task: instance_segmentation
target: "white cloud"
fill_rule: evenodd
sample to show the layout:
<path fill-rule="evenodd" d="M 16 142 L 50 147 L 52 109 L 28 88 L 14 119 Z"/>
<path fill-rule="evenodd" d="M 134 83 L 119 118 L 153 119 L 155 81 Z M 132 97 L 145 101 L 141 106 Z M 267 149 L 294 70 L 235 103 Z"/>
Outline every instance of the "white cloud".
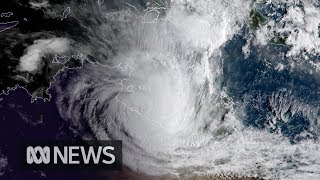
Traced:
<path fill-rule="evenodd" d="M 20 63 L 18 67 L 18 70 L 31 72 L 37 70 L 42 59 L 41 58 L 47 54 L 53 53 L 56 54 L 60 54 L 68 50 L 69 48 L 70 42 L 65 38 L 54 38 L 50 39 L 40 39 L 33 42 L 35 43 L 27 48 L 27 53 L 20 58 Z"/>
<path fill-rule="evenodd" d="M 303 6 L 299 7 L 293 3 L 289 3 L 285 5 L 288 10 L 286 14 L 283 17 L 280 22 L 276 23 L 268 23 L 263 26 L 256 32 L 257 42 L 264 45 L 271 40 L 274 36 L 274 32 L 281 34 L 288 34 L 288 36 L 285 43 L 291 47 L 290 51 L 288 52 L 287 56 L 294 56 L 299 54 L 304 51 L 305 51 L 311 54 L 320 54 L 320 40 L 319 33 L 320 15 L 320 11 L 319 7 L 316 7 L 312 2 L 308 1 L 304 1 Z M 269 15 L 272 16 L 272 13 Z M 284 5 L 280 3 L 280 5 Z"/>
<path fill-rule="evenodd" d="M 32 7 L 36 9 L 45 8 L 49 7 L 49 1 L 47 0 L 45 0 L 41 2 L 29 2 L 30 5 L 32 5 Z"/>

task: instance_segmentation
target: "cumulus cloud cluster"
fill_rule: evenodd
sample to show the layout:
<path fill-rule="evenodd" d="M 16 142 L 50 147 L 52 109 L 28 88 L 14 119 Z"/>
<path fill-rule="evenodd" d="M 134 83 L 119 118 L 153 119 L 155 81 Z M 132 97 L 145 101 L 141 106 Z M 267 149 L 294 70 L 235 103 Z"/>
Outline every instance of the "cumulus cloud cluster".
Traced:
<path fill-rule="evenodd" d="M 256 32 L 258 42 L 264 45 L 276 36 L 281 36 L 285 38 L 285 44 L 289 46 L 290 50 L 287 55 L 290 56 L 294 56 L 299 54 L 305 51 L 307 53 L 316 55 L 320 54 L 320 35 L 319 31 L 320 19 L 320 10 L 318 6 L 311 0 L 301 1 L 300 4 L 294 1 L 282 2 L 275 1 L 271 1 L 265 5 L 273 4 L 276 7 L 281 7 L 286 10 L 286 15 L 285 13 L 279 22 L 272 18 Z M 277 13 L 276 10 L 269 13 L 268 16 L 272 17 Z"/>
<path fill-rule="evenodd" d="M 31 72 L 36 71 L 39 67 L 42 61 L 42 59 L 45 55 L 52 54 L 60 54 L 66 52 L 70 47 L 70 43 L 68 39 L 64 38 L 53 38 L 49 39 L 39 39 L 35 41 L 33 45 L 29 46 L 26 50 L 26 54 L 21 57 L 20 58 L 20 63 L 17 70 L 22 71 Z"/>

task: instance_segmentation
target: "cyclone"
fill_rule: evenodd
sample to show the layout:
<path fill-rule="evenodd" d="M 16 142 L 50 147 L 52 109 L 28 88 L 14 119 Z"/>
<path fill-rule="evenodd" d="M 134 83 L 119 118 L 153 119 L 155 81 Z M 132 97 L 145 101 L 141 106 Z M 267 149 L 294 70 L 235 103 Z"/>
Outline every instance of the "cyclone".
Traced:
<path fill-rule="evenodd" d="M 134 5 L 127 3 L 123 9 L 105 13 L 105 20 L 97 27 L 89 29 L 92 33 L 102 35 L 96 39 L 92 39 L 89 46 L 96 47 L 104 43 L 99 50 L 102 55 L 98 57 L 91 56 L 85 59 L 81 68 L 66 69 L 57 75 L 51 88 L 56 91 L 56 103 L 63 119 L 70 123 L 70 129 L 83 139 L 109 140 L 123 140 L 123 161 L 126 166 L 135 171 L 151 175 L 180 175 L 185 173 L 203 175 L 230 173 L 248 176 L 258 176 L 268 178 L 279 178 L 297 177 L 315 167 L 320 165 L 320 161 L 315 153 L 319 147 L 313 140 L 308 139 L 293 145 L 283 134 L 271 133 L 265 129 L 249 127 L 242 121 L 246 118 L 245 102 L 240 102 L 227 92 L 228 86 L 225 82 L 224 60 L 221 48 L 242 29 L 249 14 L 251 2 L 240 2 L 235 0 L 218 2 L 212 1 L 173 1 L 167 6 L 152 4 L 145 10 L 141 10 Z M 301 114 L 307 117 L 315 110 L 299 101 L 284 101 L 295 96 L 279 90 L 270 95 L 270 105 L 276 115 L 270 115 L 269 125 L 280 119 L 286 119 L 289 111 L 293 114 Z M 291 168 L 296 164 L 301 164 L 313 158 L 314 165 L 306 163 L 304 168 L 300 169 Z"/>

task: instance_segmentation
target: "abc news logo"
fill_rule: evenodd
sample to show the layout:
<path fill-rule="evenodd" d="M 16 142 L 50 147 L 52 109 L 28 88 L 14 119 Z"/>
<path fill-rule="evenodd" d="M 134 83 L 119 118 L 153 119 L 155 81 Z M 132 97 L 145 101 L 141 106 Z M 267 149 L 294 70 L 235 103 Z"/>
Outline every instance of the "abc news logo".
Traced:
<path fill-rule="evenodd" d="M 24 149 L 25 157 L 23 162 L 23 166 L 28 169 L 60 168 L 92 168 L 115 169 L 121 169 L 122 163 L 122 146 L 121 141 L 98 141 L 100 142 L 82 143 L 54 143 L 48 144 L 40 143 L 29 145 L 25 144 Z"/>

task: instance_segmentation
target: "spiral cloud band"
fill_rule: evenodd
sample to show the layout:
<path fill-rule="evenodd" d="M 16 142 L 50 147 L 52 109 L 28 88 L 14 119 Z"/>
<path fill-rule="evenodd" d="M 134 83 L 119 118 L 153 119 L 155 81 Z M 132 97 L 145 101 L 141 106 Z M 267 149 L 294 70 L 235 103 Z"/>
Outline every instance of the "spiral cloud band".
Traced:
<path fill-rule="evenodd" d="M 184 173 L 205 174 L 232 173 L 270 178 L 287 177 L 298 177 L 320 165 L 319 156 L 315 153 L 319 146 L 311 140 L 306 140 L 298 144 L 292 144 L 284 137 L 279 134 L 272 134 L 266 131 L 245 127 L 241 122 L 243 115 L 243 109 L 227 95 L 222 85 L 223 69 L 220 48 L 241 29 L 249 13 L 249 2 L 240 2 L 235 0 L 231 2 L 191 1 L 176 1 L 172 2 L 164 11 L 155 5 L 144 11 L 138 10 L 134 5 L 128 4 L 125 9 L 106 13 L 106 20 L 93 30 L 95 34 L 101 34 L 102 41 L 92 40 L 92 46 L 97 47 L 101 41 L 111 45 L 112 50 L 107 48 L 98 50 L 108 59 L 101 59 L 93 61 L 87 59 L 81 68 L 68 69 L 58 75 L 52 87 L 57 93 L 57 104 L 61 115 L 65 120 L 70 122 L 71 129 L 85 139 L 114 139 L 123 141 L 123 159 L 125 165 L 136 171 L 154 175 L 179 175 Z M 289 169 L 294 163 L 301 164 L 305 162 L 305 166 L 301 169 Z M 308 164 L 310 159 L 314 159 L 314 164 Z M 275 109 L 281 101 L 274 104 Z M 111 51 L 116 52 L 110 56 Z"/>

